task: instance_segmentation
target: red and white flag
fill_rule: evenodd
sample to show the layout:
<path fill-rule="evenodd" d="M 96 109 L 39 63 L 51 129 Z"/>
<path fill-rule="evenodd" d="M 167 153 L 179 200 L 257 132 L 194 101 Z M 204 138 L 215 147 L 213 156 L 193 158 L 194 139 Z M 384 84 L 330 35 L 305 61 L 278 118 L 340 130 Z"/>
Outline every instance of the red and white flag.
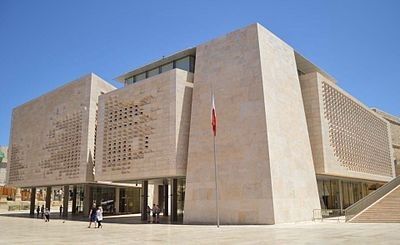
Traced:
<path fill-rule="evenodd" d="M 215 105 L 214 94 L 212 94 L 212 101 L 211 118 L 211 124 L 214 136 L 216 136 L 217 125 L 217 121 L 216 110 Z"/>

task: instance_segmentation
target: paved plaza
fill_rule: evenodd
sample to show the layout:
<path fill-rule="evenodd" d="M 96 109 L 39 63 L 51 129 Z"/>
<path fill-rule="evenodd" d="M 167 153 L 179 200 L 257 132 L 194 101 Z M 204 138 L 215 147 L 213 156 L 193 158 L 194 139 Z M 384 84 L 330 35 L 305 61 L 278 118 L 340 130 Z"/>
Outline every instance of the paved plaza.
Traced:
<path fill-rule="evenodd" d="M 159 224 L 127 224 L 109 223 L 105 221 L 103 229 L 87 229 L 88 222 L 55 219 L 46 224 L 42 219 L 0 216 L 0 223 L 1 231 L 0 244 L 130 244 L 399 244 L 400 238 L 400 224 L 357 224 L 326 222 L 320 223 L 312 223 L 285 224 L 270 226 L 222 226 L 218 229 L 214 226 L 207 226 Z"/>

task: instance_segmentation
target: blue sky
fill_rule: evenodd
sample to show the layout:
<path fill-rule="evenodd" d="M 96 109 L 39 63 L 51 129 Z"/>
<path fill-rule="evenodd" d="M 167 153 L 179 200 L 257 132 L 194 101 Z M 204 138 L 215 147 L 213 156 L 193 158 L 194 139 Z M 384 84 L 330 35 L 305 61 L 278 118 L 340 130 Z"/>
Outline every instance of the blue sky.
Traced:
<path fill-rule="evenodd" d="M 185 48 L 193 46 L 255 22 L 259 22 L 295 48 L 299 52 L 336 78 L 340 86 L 367 105 L 377 107 L 396 115 L 400 115 L 400 1 L 346 1 L 342 0 L 330 1 L 311 0 L 299 1 L 282 0 L 278 1 L 212 1 L 206 0 L 190 1 L 125 1 L 121 0 L 109 1 L 22 1 L 0 0 L 0 7 L 0 146 L 8 144 L 12 108 L 21 104 L 85 74 L 93 72 L 114 84 L 120 86 L 113 79 L 117 76 L 131 69 Z"/>

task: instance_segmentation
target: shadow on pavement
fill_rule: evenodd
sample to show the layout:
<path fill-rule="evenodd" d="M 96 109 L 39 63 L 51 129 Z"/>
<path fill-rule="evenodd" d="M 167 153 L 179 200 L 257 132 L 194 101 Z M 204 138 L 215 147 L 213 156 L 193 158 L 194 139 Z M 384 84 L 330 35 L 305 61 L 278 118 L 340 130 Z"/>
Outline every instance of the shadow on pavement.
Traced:
<path fill-rule="evenodd" d="M 114 215 L 110 216 L 108 215 L 104 216 L 103 223 L 109 223 L 130 224 L 147 224 L 151 225 L 153 223 L 148 223 L 148 221 L 142 221 L 140 215 L 141 214 L 127 214 L 123 215 Z M 70 212 L 67 217 L 60 216 L 58 212 L 51 212 L 50 216 L 50 220 L 61 220 L 76 221 L 87 222 L 89 221 L 88 217 L 81 214 L 76 214 L 72 215 Z M 38 215 L 31 215 L 28 213 L 1 213 L 0 216 L 5 217 L 21 218 L 34 219 L 43 219 L 41 215 L 37 216 Z M 184 220 L 181 219 L 175 222 L 170 221 L 170 217 L 166 216 L 160 216 L 160 224 L 169 224 L 182 225 Z"/>

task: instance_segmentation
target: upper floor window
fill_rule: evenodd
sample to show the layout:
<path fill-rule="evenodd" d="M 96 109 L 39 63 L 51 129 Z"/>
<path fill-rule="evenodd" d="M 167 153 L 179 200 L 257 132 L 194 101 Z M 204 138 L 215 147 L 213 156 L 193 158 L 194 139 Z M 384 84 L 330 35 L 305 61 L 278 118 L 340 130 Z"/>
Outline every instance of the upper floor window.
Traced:
<path fill-rule="evenodd" d="M 147 77 L 151 77 L 159 74 L 161 72 L 159 70 L 161 69 L 158 67 L 156 68 L 151 70 L 147 72 Z"/>
<path fill-rule="evenodd" d="M 144 73 L 139 74 L 133 77 L 135 78 L 134 81 L 135 82 L 137 82 L 146 78 L 146 72 L 142 72 Z"/>
<path fill-rule="evenodd" d="M 131 77 L 125 79 L 125 84 L 128 85 L 139 81 L 159 74 L 176 68 L 191 72 L 193 73 L 194 72 L 195 62 L 195 57 L 193 56 L 186 56 L 186 57 L 178 59 L 147 71 Z"/>
<path fill-rule="evenodd" d="M 164 72 L 171 70 L 175 67 L 173 67 L 173 62 L 169 62 L 171 63 L 168 63 L 164 65 L 161 66 L 161 73 Z"/>

